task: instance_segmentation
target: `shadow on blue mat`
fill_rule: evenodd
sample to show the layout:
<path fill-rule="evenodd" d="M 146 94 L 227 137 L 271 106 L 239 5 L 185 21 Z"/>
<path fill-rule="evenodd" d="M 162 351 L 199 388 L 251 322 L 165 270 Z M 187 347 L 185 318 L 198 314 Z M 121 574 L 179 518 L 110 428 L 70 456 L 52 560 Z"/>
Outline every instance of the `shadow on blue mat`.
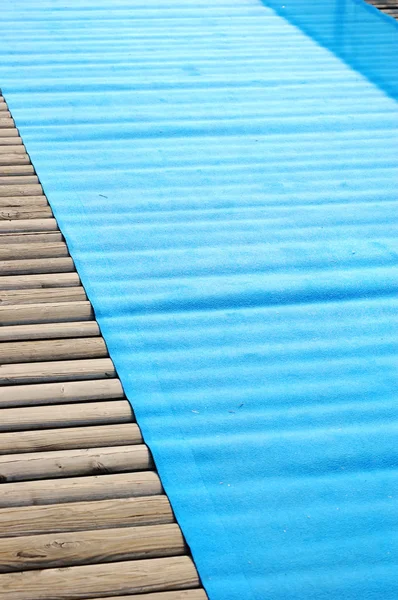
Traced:
<path fill-rule="evenodd" d="M 367 4 L 362 0 L 294 0 L 261 0 L 264 5 L 270 8 L 343 60 L 352 68 L 360 73 L 394 99 L 398 100 L 398 70 L 396 66 L 396 58 L 398 54 L 398 23 L 392 18 L 384 14 L 374 7 Z M 384 27 L 374 27 L 378 18 L 385 21 Z"/>

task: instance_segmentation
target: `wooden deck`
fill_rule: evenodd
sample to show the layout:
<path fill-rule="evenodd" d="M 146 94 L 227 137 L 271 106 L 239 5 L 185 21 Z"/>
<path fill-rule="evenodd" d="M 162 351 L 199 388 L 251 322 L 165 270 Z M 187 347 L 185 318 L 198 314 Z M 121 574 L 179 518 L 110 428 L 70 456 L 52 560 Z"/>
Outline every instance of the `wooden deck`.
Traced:
<path fill-rule="evenodd" d="M 398 20 L 398 0 L 364 0 L 369 4 L 374 6 L 386 14 L 387 14 Z"/>
<path fill-rule="evenodd" d="M 153 464 L 119 380 L 67 248 L 4 100 L 0 98 L 0 483 L 0 600 L 60 600 L 113 597 L 152 600 L 204 600 L 206 596 Z"/>

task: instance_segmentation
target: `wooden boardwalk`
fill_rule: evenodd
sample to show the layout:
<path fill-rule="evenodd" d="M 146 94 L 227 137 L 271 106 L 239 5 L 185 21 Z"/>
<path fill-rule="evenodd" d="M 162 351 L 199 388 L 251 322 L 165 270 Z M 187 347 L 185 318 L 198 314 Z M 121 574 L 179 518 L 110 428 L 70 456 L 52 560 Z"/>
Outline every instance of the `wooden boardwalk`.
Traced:
<path fill-rule="evenodd" d="M 387 14 L 398 20 L 398 0 L 365 0 L 367 3 L 372 5 L 379 9 L 386 14 Z"/>
<path fill-rule="evenodd" d="M 0 470 L 0 600 L 60 600 L 113 597 L 152 600 L 205 600 L 206 596 L 183 538 L 128 403 L 67 248 L 4 100 L 0 98 Z"/>

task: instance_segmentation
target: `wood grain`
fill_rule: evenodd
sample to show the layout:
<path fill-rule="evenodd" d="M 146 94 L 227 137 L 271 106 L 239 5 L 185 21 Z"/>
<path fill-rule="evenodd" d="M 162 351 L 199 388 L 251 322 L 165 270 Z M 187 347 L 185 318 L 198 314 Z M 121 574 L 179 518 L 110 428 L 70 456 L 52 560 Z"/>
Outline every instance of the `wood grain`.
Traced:
<path fill-rule="evenodd" d="M 0 434 L 0 454 L 11 454 L 60 450 L 89 448 L 113 446 L 120 446 L 143 443 L 142 437 L 138 425 L 131 422 L 133 414 L 130 414 L 130 421 L 126 423 L 109 425 L 68 427 L 54 429 L 32 430 L 4 433 Z"/>
<path fill-rule="evenodd" d="M 5 177 L 11 175 L 27 175 L 34 174 L 34 170 L 33 166 L 29 163 L 30 164 L 16 165 L 12 165 L 8 164 L 2 166 L 0 162 L 0 177 L 3 176 Z"/>
<path fill-rule="evenodd" d="M 116 376 L 115 370 L 112 361 L 106 357 L 102 359 L 72 360 L 32 363 L 25 363 L 6 365 L 0 365 L 0 385 L 12 385 L 32 383 L 42 383 L 54 381 L 66 381 L 87 379 L 110 378 Z"/>
<path fill-rule="evenodd" d="M 34 232 L 28 231 L 26 232 L 22 231 L 15 233 L 0 233 L 0 245 L 11 244 L 29 243 L 48 242 L 53 242 L 62 241 L 63 238 L 61 233 L 58 231 L 50 231 Z"/>
<path fill-rule="evenodd" d="M 34 207 L 30 206 L 26 207 L 18 207 L 2 206 L 0 209 L 0 220 L 16 220 L 37 219 L 41 219 L 52 218 L 53 214 L 50 208 L 45 206 L 41 207 Z"/>
<path fill-rule="evenodd" d="M 22 145 L 22 139 L 17 135 L 19 134 L 13 135 L 11 134 L 15 132 L 7 131 L 9 137 L 5 137 L 4 134 L 3 136 L 0 129 L 0 147 L 3 146 L 11 146 Z"/>
<path fill-rule="evenodd" d="M 0 153 L 0 165 L 20 165 L 29 164 L 30 162 L 29 156 L 25 153 L 15 153 L 9 152 L 7 153 Z"/>
<path fill-rule="evenodd" d="M 15 154 L 15 153 L 26 154 L 26 149 L 24 145 L 23 146 L 22 141 L 20 137 L 16 139 L 18 140 L 17 145 L 11 148 L 8 147 L 8 143 L 4 143 L 4 139 L 0 137 L 0 155 L 2 154 L 6 154 L 10 153 Z M 15 139 L 15 138 L 11 138 L 11 139 Z"/>
<path fill-rule="evenodd" d="M 12 220 L 0 221 L 0 233 L 32 232 L 56 231 L 58 228 L 56 221 L 52 218 L 46 218 L 42 219 L 30 219 Z"/>
<path fill-rule="evenodd" d="M 3 112 L 0 117 L 0 128 L 14 128 L 15 126 L 15 124 L 12 118 L 5 116 L 3 118 Z"/>
<path fill-rule="evenodd" d="M 40 274 L 26 275 L 6 276 L 0 277 L 0 290 L 22 290 L 43 289 L 47 291 L 52 288 L 75 287 L 80 286 L 80 279 L 77 273 L 73 272 L 68 273 Z M 0 235 L 0 245 L 3 243 Z M 26 293 L 30 295 L 30 291 Z"/>
<path fill-rule="evenodd" d="M 41 185 L 37 183 L 31 183 L 27 182 L 23 184 L 0 185 L 0 196 L 36 196 L 34 195 L 41 196 L 43 192 Z"/>
<path fill-rule="evenodd" d="M 15 408 L 3 408 L 1 412 L 0 432 L 22 431 L 28 429 L 47 429 L 59 427 L 66 427 L 90 425 L 99 425 L 123 423 L 129 423 L 134 420 L 132 410 L 127 400 L 114 400 L 110 401 L 77 403 L 70 405 L 57 404 L 53 406 L 34 406 Z M 9 387 L 4 391 L 8 393 Z"/>
<path fill-rule="evenodd" d="M 60 258 L 32 259 L 16 260 L 10 260 L 0 261 L 0 275 L 7 275 L 52 273 L 69 272 L 75 270 L 74 264 L 72 258 L 68 257 L 62 257 Z"/>
<path fill-rule="evenodd" d="M 87 381 L 63 381 L 59 383 L 45 383 L 30 385 L 19 385 L 0 388 L 0 408 L 13 407 L 33 406 L 63 404 L 64 418 L 66 414 L 70 415 L 73 407 L 66 405 L 69 403 L 76 403 L 100 400 L 123 399 L 124 393 L 119 379 L 113 379 L 95 379 Z M 38 418 L 42 418 L 41 414 Z"/>
<path fill-rule="evenodd" d="M 0 327 L 4 325 L 16 325 L 80 321 L 93 319 L 94 315 L 90 302 L 86 301 L 76 301 L 78 302 L 58 303 L 47 303 L 31 305 L 14 305 L 11 307 L 0 307 Z"/>
<path fill-rule="evenodd" d="M 108 352 L 104 341 L 102 337 L 89 337 L 87 338 L 78 338 L 30 341 L 4 342 L 0 344 L 0 364 L 26 363 L 47 361 L 57 361 L 74 359 L 103 358 L 108 356 Z"/>
<path fill-rule="evenodd" d="M 117 596 L 124 594 L 142 593 L 163 590 L 194 588 L 199 586 L 199 579 L 191 558 L 187 556 L 119 562 L 107 564 L 79 566 L 68 568 L 57 568 L 38 571 L 28 571 L 21 573 L 12 573 L 0 575 L 0 600 L 72 600 L 93 598 L 106 595 Z"/>
<path fill-rule="evenodd" d="M 200 588 L 196 589 L 184 590 L 178 590 L 166 592 L 161 592 L 146 594 L 140 594 L 117 596 L 116 600 L 209 600 L 204 590 Z M 109 597 L 103 598 L 97 598 L 93 600 L 115 600 L 115 597 Z"/>
<path fill-rule="evenodd" d="M 0 342 L 9 341 L 36 340 L 43 339 L 65 338 L 88 337 L 98 336 L 100 332 L 98 325 L 95 321 L 86 321 L 88 322 L 56 323 L 41 325 L 28 325 L 6 326 L 0 327 Z"/>
<path fill-rule="evenodd" d="M 163 490 L 158 475 L 151 471 L 128 473 L 106 475 L 59 479 L 55 484 L 53 479 L 24 482 L 6 483 L 1 486 L 0 503 L 0 508 L 23 506 L 54 504 L 72 502 L 87 501 L 157 495 L 161 494 Z"/>
<path fill-rule="evenodd" d="M 75 287 L 53 288 L 19 290 L 8 290 L 0 291 L 0 306 L 15 305 L 45 303 L 52 302 L 50 303 L 76 301 L 83 301 L 87 299 L 84 289 L 80 286 Z"/>
<path fill-rule="evenodd" d="M 64 257 L 69 255 L 67 247 L 64 242 L 48 242 L 46 243 L 36 243 L 30 244 L 26 243 L 20 244 L 11 244 L 4 246 L 0 246 L 0 260 L 15 260 L 26 259 Z"/>
<path fill-rule="evenodd" d="M 0 482 L 4 483 L 42 479 L 73 477 L 85 475 L 100 475 L 133 471 L 150 470 L 153 465 L 149 450 L 145 444 L 125 446 L 80 449 L 5 455 L 0 456 Z"/>
<path fill-rule="evenodd" d="M 186 553 L 186 549 L 180 529 L 177 524 L 163 524 L 128 528 L 117 528 L 110 530 L 93 530 L 40 535 L 15 538 L 0 538 L 0 573 L 37 569 L 79 565 L 104 563 L 125 560 L 155 558 L 165 556 L 176 556 Z"/>
<path fill-rule="evenodd" d="M 16 507 L 0 509 L 0 537 L 8 537 L 97 529 L 107 529 L 117 527 L 128 527 L 175 522 L 169 501 L 165 495 L 154 496 L 103 500 L 88 502 L 77 502 L 39 506 Z"/>
<path fill-rule="evenodd" d="M 32 209 L 32 207 L 48 207 L 49 205 L 46 197 L 44 195 L 40 196 L 16 196 L 0 197 L 0 207 L 19 207 L 28 208 Z M 0 165 L 2 156 L 0 153 Z"/>

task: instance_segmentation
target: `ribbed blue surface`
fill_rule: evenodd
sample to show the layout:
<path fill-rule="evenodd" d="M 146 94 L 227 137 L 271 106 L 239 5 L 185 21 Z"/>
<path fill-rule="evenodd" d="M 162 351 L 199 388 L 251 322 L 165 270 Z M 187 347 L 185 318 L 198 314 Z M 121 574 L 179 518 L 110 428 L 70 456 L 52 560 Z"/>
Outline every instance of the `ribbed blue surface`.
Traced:
<path fill-rule="evenodd" d="M 73 255 L 123 383 L 138 418 L 211 600 L 396 600 L 398 596 L 397 557 L 397 461 L 398 443 L 397 370 L 398 205 L 397 198 L 398 130 L 396 94 L 398 27 L 361 2 L 333 0 L 270 2 L 279 14 L 255 0 L 7 0 L 1 7 L 0 82 Z"/>

